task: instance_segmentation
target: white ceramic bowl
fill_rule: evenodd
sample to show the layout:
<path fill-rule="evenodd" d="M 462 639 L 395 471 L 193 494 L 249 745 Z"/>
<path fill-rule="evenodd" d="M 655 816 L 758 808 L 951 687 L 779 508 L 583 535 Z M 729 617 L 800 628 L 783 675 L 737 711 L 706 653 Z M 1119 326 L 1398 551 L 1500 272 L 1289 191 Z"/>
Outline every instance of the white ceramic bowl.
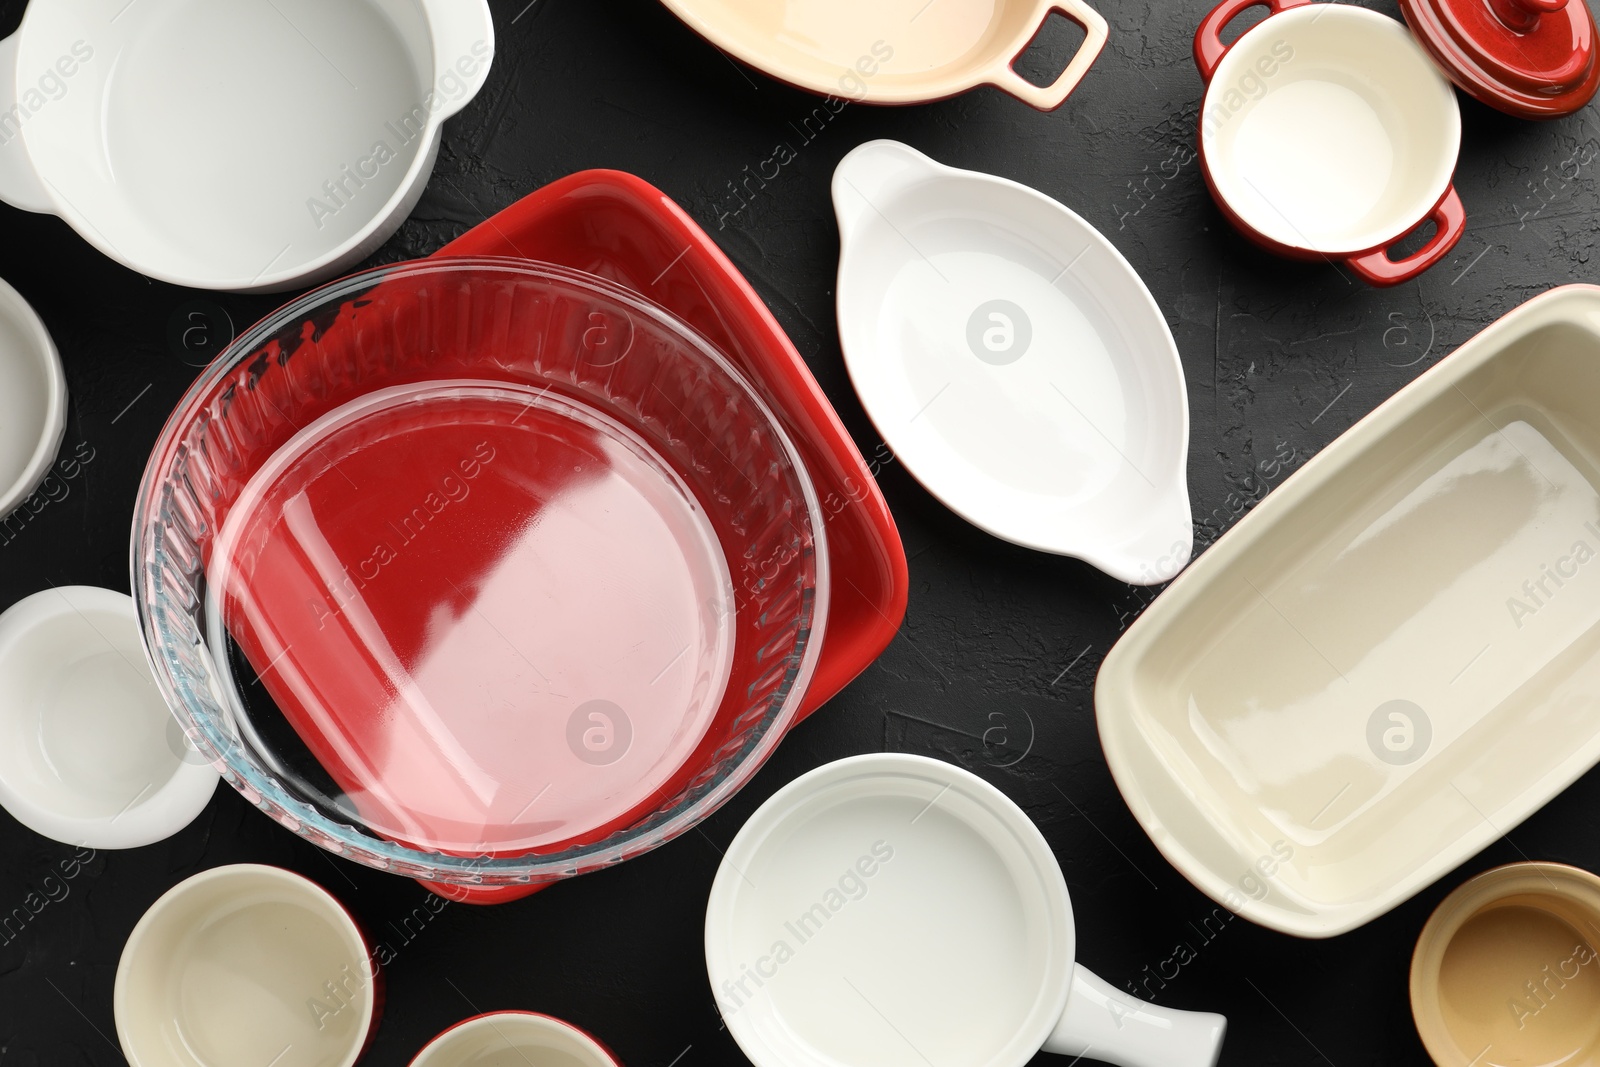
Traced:
<path fill-rule="evenodd" d="M 114 985 L 114 1009 L 119 1043 L 131 1067 L 352 1067 L 371 1038 L 381 998 L 375 964 L 356 924 L 334 897 L 308 879 L 275 867 L 245 864 L 214 868 L 183 881 L 158 899 L 136 925 L 123 950 Z"/>
<path fill-rule="evenodd" d="M 131 597 L 95 587 L 60 587 L 29 596 L 0 615 L 0 803 L 22 824 L 56 841 L 99 849 L 133 847 L 164 839 L 186 826 L 205 807 L 220 777 L 189 745 L 156 686 L 143 651 Z"/>
<path fill-rule="evenodd" d="M 65 377 L 58 353 L 42 321 L 16 290 L 0 280 L 0 518 L 21 504 L 48 474 L 64 435 L 67 401 Z"/>
<path fill-rule="evenodd" d="M 225 3 L 160 0 L 113 4 L 94 0 L 50 0 L 29 5 L 18 33 L 0 43 L 0 198 L 17 207 L 59 215 L 106 255 L 148 276 L 184 286 L 273 292 L 333 277 L 370 254 L 399 227 L 419 198 L 437 155 L 442 123 L 470 100 L 486 80 L 495 42 L 487 0 L 231 0 Z"/>
<path fill-rule="evenodd" d="M 615 1058 L 592 1037 L 574 1026 L 545 1015 L 526 1012 L 497 1012 L 468 1019 L 441 1033 L 412 1060 L 410 1067 L 564 1067 L 618 1067 Z"/>

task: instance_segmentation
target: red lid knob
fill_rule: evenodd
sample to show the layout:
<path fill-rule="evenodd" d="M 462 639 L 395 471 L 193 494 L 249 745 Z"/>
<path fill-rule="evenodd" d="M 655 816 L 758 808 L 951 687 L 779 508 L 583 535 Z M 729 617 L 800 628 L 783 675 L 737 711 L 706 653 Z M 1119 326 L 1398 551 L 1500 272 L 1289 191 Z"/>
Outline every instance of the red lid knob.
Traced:
<path fill-rule="evenodd" d="M 1600 87 L 1600 51 L 1596 27 L 1586 0 L 1400 0 L 1401 11 L 1420 42 L 1455 84 L 1484 103 L 1515 115 L 1532 118 L 1549 118 L 1573 113 L 1583 107 Z"/>
<path fill-rule="evenodd" d="M 1542 15 L 1560 12 L 1566 5 L 1569 0 L 1489 0 L 1489 6 L 1500 20 L 1509 28 L 1517 32 L 1527 32 L 1533 29 Z"/>

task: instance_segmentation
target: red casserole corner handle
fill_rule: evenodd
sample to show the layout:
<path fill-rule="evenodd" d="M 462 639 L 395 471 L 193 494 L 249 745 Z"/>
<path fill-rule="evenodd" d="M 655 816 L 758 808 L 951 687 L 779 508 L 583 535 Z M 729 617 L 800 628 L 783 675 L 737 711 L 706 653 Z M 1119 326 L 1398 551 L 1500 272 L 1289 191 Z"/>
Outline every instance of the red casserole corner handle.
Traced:
<path fill-rule="evenodd" d="M 1453 184 L 1429 216 L 1436 225 L 1436 231 L 1423 246 L 1411 255 L 1399 260 L 1390 259 L 1386 247 L 1347 259 L 1345 264 L 1366 282 L 1379 287 L 1395 285 L 1420 275 L 1444 257 L 1455 245 L 1465 230 L 1466 212 Z"/>
<path fill-rule="evenodd" d="M 1195 62 L 1204 82 L 1209 83 L 1218 65 L 1231 46 L 1221 40 L 1221 33 L 1231 21 L 1250 7 L 1263 5 L 1269 9 L 1269 17 L 1288 9 L 1308 4 L 1311 0 L 1224 0 L 1202 20 L 1195 34 L 1193 49 Z"/>

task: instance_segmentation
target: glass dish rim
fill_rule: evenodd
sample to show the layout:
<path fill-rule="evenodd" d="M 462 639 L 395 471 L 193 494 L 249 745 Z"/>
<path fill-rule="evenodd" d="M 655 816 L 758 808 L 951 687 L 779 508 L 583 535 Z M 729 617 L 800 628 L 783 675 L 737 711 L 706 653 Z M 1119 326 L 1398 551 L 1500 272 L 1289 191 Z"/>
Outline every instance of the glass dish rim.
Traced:
<path fill-rule="evenodd" d="M 736 793 L 760 769 L 795 720 L 820 655 L 830 591 L 824 514 L 810 474 L 789 432 L 747 377 L 698 331 L 643 295 L 594 275 L 553 264 L 516 257 L 472 256 L 416 259 L 365 269 L 315 288 L 271 312 L 242 332 L 199 374 L 174 407 L 151 450 L 136 497 L 130 541 L 130 575 L 142 646 L 164 700 L 205 756 L 238 793 L 282 825 L 334 853 L 374 867 L 428 880 L 460 885 L 511 885 L 549 882 L 620 862 L 665 843 L 703 821 Z M 156 615 L 164 550 L 160 546 L 162 490 L 178 440 L 220 381 L 238 370 L 289 327 L 310 320 L 310 312 L 348 301 L 392 278 L 481 272 L 521 275 L 576 288 L 617 303 L 674 334 L 712 363 L 757 410 L 795 474 L 812 538 L 813 580 L 801 603 L 800 662 L 779 688 L 778 709 L 755 726 L 742 750 L 728 758 L 731 771 L 693 801 L 597 841 L 553 851 L 509 856 L 468 856 L 417 849 L 376 836 L 301 799 L 274 776 L 240 755 L 239 745 L 224 735 L 210 714 L 197 715 L 188 686 L 175 673 L 165 649 L 178 643 Z"/>

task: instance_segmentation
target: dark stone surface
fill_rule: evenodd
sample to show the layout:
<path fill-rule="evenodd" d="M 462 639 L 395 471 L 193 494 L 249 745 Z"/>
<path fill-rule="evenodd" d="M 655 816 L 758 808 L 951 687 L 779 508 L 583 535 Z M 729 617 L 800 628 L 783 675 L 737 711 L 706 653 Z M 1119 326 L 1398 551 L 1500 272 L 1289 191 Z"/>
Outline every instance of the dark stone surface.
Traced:
<path fill-rule="evenodd" d="M 1208 942 L 1195 932 L 1214 906 L 1164 862 L 1128 813 L 1105 768 L 1095 733 L 1090 689 L 1100 660 L 1148 597 L 1073 561 L 1031 553 L 987 537 L 941 507 L 892 463 L 880 475 L 911 557 L 911 605 L 903 631 L 877 664 L 790 738 L 750 787 L 700 829 L 642 858 L 499 909 L 450 906 L 408 940 L 399 925 L 425 898 L 414 883 L 335 860 L 272 824 L 226 788 L 188 831 L 152 848 L 99 856 L 0 950 L 0 1065 L 117 1064 L 111 986 L 122 942 L 144 908 L 176 880 L 236 860 L 277 863 L 305 873 L 338 894 L 393 950 L 387 1015 L 368 1063 L 403 1065 L 433 1033 L 480 1009 L 531 1008 L 567 1018 L 600 1034 L 630 1067 L 700 1067 L 744 1061 L 718 1022 L 700 953 L 704 900 L 724 845 L 758 803 L 800 772 L 846 754 L 883 749 L 932 753 L 971 766 L 1027 808 L 1056 849 L 1075 897 L 1082 962 L 1119 986 L 1167 963 L 1181 942 L 1197 951 L 1159 993 L 1164 1004 L 1226 1012 L 1231 1021 L 1225 1065 L 1426 1063 L 1409 1018 L 1405 981 L 1412 942 L 1430 908 L 1469 872 L 1528 856 L 1600 867 L 1600 776 L 1588 775 L 1526 824 L 1397 911 L 1337 940 L 1305 943 L 1235 920 Z M 1273 487 L 1274 456 L 1301 461 L 1511 306 L 1557 283 L 1593 279 L 1600 130 L 1593 110 L 1546 125 L 1515 121 L 1466 101 L 1459 185 L 1471 222 L 1456 252 L 1421 280 L 1387 292 L 1366 288 L 1327 265 L 1289 264 L 1256 252 L 1226 226 L 1207 195 L 1193 153 L 1200 86 L 1188 49 L 1204 0 L 1095 0 L 1112 23 L 1112 43 L 1075 96 L 1056 114 L 1039 114 L 991 89 L 912 109 L 846 108 L 809 142 L 796 127 L 819 101 L 737 66 L 648 0 L 495 0 L 500 52 L 487 90 L 449 126 L 435 177 L 415 214 L 377 259 L 421 256 L 537 186 L 577 169 L 604 166 L 635 171 L 675 197 L 714 235 L 775 310 L 868 455 L 880 443 L 847 384 L 832 318 L 836 241 L 827 185 L 837 159 L 864 139 L 895 136 L 948 163 L 1013 177 L 1056 197 L 1103 230 L 1140 271 L 1171 323 L 1185 361 L 1192 414 L 1191 493 L 1205 543 Z M 65 450 L 87 441 L 95 459 L 0 549 L 0 604 L 57 583 L 128 587 L 127 537 L 137 479 L 162 422 L 203 361 L 168 341 L 197 298 L 243 327 L 281 299 L 200 294 L 145 280 L 101 257 L 58 220 L 0 208 L 0 273 L 34 303 L 64 353 L 73 400 Z M 0 914 L 20 905 L 73 850 L 40 839 L 0 813 Z M 737 214 L 727 185 L 786 143 L 796 158 Z M 1052 33 L 1028 62 L 1041 76 L 1059 69 L 1074 34 Z M 22 0 L 2 0 L 0 30 L 16 26 Z"/>

